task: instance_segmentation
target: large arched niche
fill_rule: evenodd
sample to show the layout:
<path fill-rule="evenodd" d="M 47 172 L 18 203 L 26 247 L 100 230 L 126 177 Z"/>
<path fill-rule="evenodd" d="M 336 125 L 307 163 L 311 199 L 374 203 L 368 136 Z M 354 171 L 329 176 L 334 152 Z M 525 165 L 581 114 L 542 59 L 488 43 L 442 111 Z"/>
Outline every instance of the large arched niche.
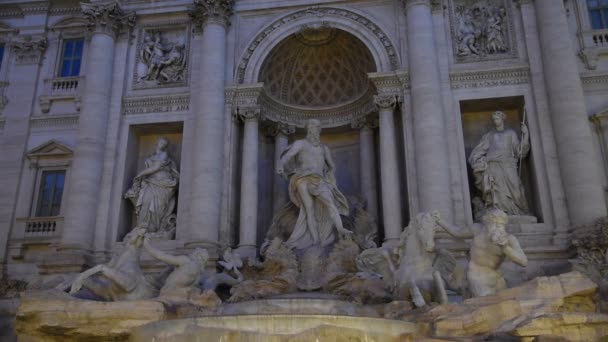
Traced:
<path fill-rule="evenodd" d="M 297 33 L 304 27 L 315 27 L 326 26 L 349 33 L 358 39 L 365 45 L 372 57 L 376 66 L 376 71 L 383 72 L 395 70 L 400 68 L 400 60 L 395 47 L 387 35 L 379 26 L 364 15 L 351 9 L 328 7 L 314 7 L 306 9 L 295 11 L 276 20 L 258 32 L 250 42 L 241 57 L 235 74 L 236 84 L 253 84 L 257 82 L 263 64 L 276 45 L 281 43 L 288 37 Z"/>
<path fill-rule="evenodd" d="M 316 27 L 306 27 L 284 39 L 271 50 L 261 67 L 258 81 L 263 83 L 266 95 L 283 104 L 290 106 L 310 108 L 324 108 L 337 107 L 351 103 L 365 96 L 370 97 L 369 89 L 371 85 L 367 74 L 376 71 L 376 67 L 373 57 L 365 45 L 356 37 L 345 31 L 326 26 Z"/>

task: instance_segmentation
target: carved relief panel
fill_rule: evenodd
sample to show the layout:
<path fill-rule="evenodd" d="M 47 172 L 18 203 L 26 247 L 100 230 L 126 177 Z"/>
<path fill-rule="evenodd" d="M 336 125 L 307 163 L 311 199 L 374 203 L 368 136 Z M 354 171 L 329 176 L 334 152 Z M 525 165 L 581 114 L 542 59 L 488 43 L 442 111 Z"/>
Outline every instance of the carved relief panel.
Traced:
<path fill-rule="evenodd" d="M 135 89 L 154 88 L 172 86 L 183 86 L 187 85 L 189 45 L 189 31 L 185 24 L 179 25 L 151 26 L 142 28 L 139 33 L 139 37 L 136 54 L 136 61 L 133 84 Z"/>
<path fill-rule="evenodd" d="M 451 31 L 454 55 L 457 63 L 471 62 L 496 59 L 512 58 L 516 56 L 516 47 L 512 19 L 511 2 L 507 0 L 451 0 L 450 5 Z"/>

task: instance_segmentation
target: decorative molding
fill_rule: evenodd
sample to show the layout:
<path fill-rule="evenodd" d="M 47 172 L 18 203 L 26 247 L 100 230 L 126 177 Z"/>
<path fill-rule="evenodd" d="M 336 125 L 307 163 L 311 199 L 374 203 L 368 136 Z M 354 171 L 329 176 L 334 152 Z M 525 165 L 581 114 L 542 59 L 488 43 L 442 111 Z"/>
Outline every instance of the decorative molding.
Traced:
<path fill-rule="evenodd" d="M 61 127 L 77 128 L 79 120 L 79 115 L 70 115 L 68 116 L 53 116 L 37 117 L 33 117 L 30 119 L 31 127 L 34 128 Z"/>
<path fill-rule="evenodd" d="M 593 70 L 597 69 L 599 58 L 599 53 L 598 49 L 594 48 L 584 48 L 579 51 L 578 56 L 584 64 L 587 70 Z"/>
<path fill-rule="evenodd" d="M 294 134 L 296 130 L 295 126 L 284 123 L 278 122 L 270 122 L 265 125 L 266 136 L 267 135 L 273 137 L 278 137 L 276 136 L 281 135 L 288 136 Z"/>
<path fill-rule="evenodd" d="M 179 112 L 186 112 L 190 110 L 190 94 L 171 94 L 173 95 L 150 96 L 124 97 L 122 103 L 122 113 L 126 115 L 156 113 Z"/>
<path fill-rule="evenodd" d="M 81 8 L 79 7 L 51 7 L 49 11 L 50 16 L 51 15 L 76 15 L 81 14 Z"/>
<path fill-rule="evenodd" d="M 374 99 L 374 104 L 380 111 L 385 110 L 394 110 L 396 107 L 398 100 L 398 96 L 396 95 L 375 95 L 373 99 Z"/>
<path fill-rule="evenodd" d="M 483 3 L 476 0 L 451 0 L 449 6 L 453 52 L 456 63 L 464 63 L 513 58 L 517 58 L 517 47 L 511 2 L 507 0 L 488 0 Z"/>
<path fill-rule="evenodd" d="M 244 122 L 253 121 L 258 121 L 261 117 L 261 109 L 259 105 L 251 105 L 247 106 L 243 106 L 239 107 L 234 111 L 236 111 L 235 115 L 238 115 L 238 118 Z"/>
<path fill-rule="evenodd" d="M 126 12 L 122 10 L 117 1 L 107 3 L 93 4 L 81 3 L 81 7 L 82 13 L 89 22 L 89 31 L 107 34 L 114 38 L 126 29 L 134 27 L 136 19 L 134 12 Z"/>
<path fill-rule="evenodd" d="M 289 124 L 298 127 L 305 127 L 306 123 L 309 119 L 318 119 L 323 127 L 334 127 L 348 125 L 354 120 L 367 115 L 375 110 L 370 91 L 356 100 L 348 104 L 330 108 L 308 109 L 310 108 L 292 106 L 281 103 L 264 93 L 260 97 L 260 103 L 262 107 L 262 115 L 265 120 Z"/>
<path fill-rule="evenodd" d="M 378 116 L 374 114 L 372 114 L 354 119 L 351 123 L 351 127 L 354 129 L 365 130 L 378 128 L 379 124 Z"/>
<path fill-rule="evenodd" d="M 40 158 L 45 157 L 71 157 L 73 154 L 73 150 L 68 146 L 56 140 L 52 139 L 26 152 L 26 157 L 31 160 Z"/>
<path fill-rule="evenodd" d="M 10 7 L 5 7 L 1 9 L 0 10 L 0 18 L 22 18 L 24 15 L 23 11 L 17 6 L 12 6 Z"/>
<path fill-rule="evenodd" d="M 30 3 L 26 3 L 20 4 L 20 7 L 24 15 L 38 14 L 43 13 L 47 13 L 47 12 L 49 8 L 49 1 L 43 1 L 45 2 Z"/>
<path fill-rule="evenodd" d="M 369 73 L 368 76 L 369 78 L 375 86 L 377 91 L 377 95 L 384 96 L 386 95 L 391 96 L 396 96 L 400 98 L 409 88 L 409 74 L 402 71 L 395 71 L 397 72 L 383 73 Z"/>
<path fill-rule="evenodd" d="M 414 6 L 429 6 L 427 7 L 431 8 L 431 0 L 404 0 L 404 6 L 406 10 L 406 12 L 408 8 Z"/>
<path fill-rule="evenodd" d="M 528 67 L 522 68 L 502 70 L 475 71 L 454 73 L 450 74 L 450 80 L 452 89 L 482 88 L 486 87 L 503 86 L 522 84 L 528 83 L 530 78 L 530 71 Z"/>
<path fill-rule="evenodd" d="M 584 74 L 581 74 L 581 80 L 584 90 L 595 90 L 600 89 L 604 90 L 608 89 L 608 74 L 601 74 L 588 73 Z"/>
<path fill-rule="evenodd" d="M 40 62 L 48 44 L 47 38 L 44 36 L 40 36 L 22 35 L 24 36 L 19 36 L 12 39 L 9 44 L 16 57 L 17 64 L 35 64 Z"/>
<path fill-rule="evenodd" d="M 224 26 L 226 28 L 230 26 L 230 18 L 233 14 L 233 10 L 235 2 L 234 0 L 194 0 L 194 4 L 190 7 L 189 14 L 194 24 L 194 33 L 200 33 L 203 27 L 208 24 L 216 24 Z"/>
<path fill-rule="evenodd" d="M 361 15 L 345 9 L 328 7 L 311 7 L 287 15 L 281 18 L 276 20 L 259 33 L 249 45 L 238 66 L 237 73 L 237 79 L 238 83 L 244 83 L 245 72 L 249 63 L 249 60 L 261 42 L 273 32 L 285 25 L 292 22 L 303 18 L 312 17 L 322 18 L 325 17 L 341 17 L 365 26 L 369 32 L 378 38 L 382 43 L 390 60 L 391 68 L 398 69 L 400 64 L 396 49 L 386 34 L 374 23 L 369 19 Z"/>

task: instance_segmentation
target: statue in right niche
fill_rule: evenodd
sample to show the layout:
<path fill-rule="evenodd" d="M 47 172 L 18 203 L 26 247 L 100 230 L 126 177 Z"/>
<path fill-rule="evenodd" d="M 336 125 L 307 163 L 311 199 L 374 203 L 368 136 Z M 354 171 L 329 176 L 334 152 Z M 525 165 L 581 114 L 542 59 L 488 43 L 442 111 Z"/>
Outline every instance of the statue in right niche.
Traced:
<path fill-rule="evenodd" d="M 484 134 L 481 140 L 471 153 L 468 160 L 473 170 L 475 188 L 480 190 L 482 200 L 486 208 L 497 208 L 510 215 L 529 215 L 528 204 L 518 170 L 518 161 L 524 158 L 530 150 L 529 133 L 527 126 L 522 122 L 521 128 L 522 134 L 521 142 L 516 131 L 505 127 L 505 113 L 501 111 L 496 111 L 490 116 L 494 125 L 494 129 Z"/>

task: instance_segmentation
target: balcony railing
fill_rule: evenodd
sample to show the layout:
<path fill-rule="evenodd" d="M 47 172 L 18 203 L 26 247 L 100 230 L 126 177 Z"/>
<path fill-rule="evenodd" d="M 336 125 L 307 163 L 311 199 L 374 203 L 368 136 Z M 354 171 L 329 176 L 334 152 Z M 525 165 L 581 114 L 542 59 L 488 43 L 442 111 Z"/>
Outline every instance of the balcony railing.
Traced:
<path fill-rule="evenodd" d="M 603 30 L 595 30 L 583 32 L 582 34 L 584 42 L 585 48 L 608 48 L 608 28 Z"/>
<path fill-rule="evenodd" d="M 51 217 L 40 217 L 18 218 L 17 221 L 22 230 L 24 239 L 37 238 L 51 238 L 60 236 L 63 229 L 63 224 L 64 218 L 60 216 L 53 216 Z"/>
<path fill-rule="evenodd" d="M 76 76 L 74 77 L 59 77 L 46 79 L 44 80 L 45 88 L 43 94 L 39 97 L 40 108 L 43 113 L 49 113 L 52 102 L 57 100 L 74 99 L 76 108 L 79 112 L 80 105 L 79 101 L 83 80 L 83 76 Z"/>

